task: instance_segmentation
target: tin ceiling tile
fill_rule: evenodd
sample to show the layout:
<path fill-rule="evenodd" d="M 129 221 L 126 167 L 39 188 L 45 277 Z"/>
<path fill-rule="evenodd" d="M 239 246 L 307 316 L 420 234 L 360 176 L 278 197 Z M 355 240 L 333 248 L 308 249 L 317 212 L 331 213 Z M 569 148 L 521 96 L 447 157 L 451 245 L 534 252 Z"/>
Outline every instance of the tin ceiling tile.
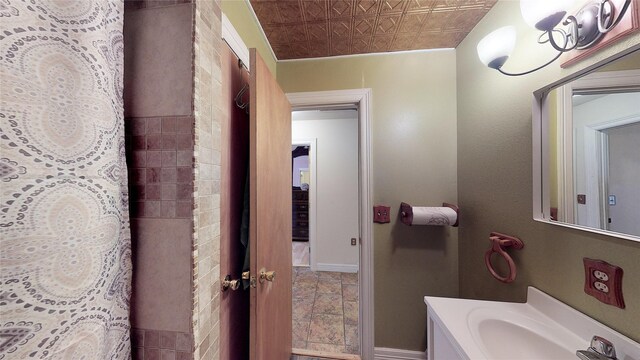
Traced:
<path fill-rule="evenodd" d="M 419 33 L 423 26 L 428 15 L 425 13 L 417 13 L 413 14 L 408 14 L 403 17 L 399 26 L 398 33 L 405 34 L 413 34 L 414 36 Z"/>
<path fill-rule="evenodd" d="M 251 3 L 252 7 L 261 24 L 264 30 L 264 26 L 270 24 L 278 24 L 282 22 L 280 19 L 279 14 L 277 10 L 276 3 L 268 2 L 263 2 L 255 1 Z"/>
<path fill-rule="evenodd" d="M 406 35 L 402 36 L 397 36 L 394 40 L 391 46 L 391 51 L 401 51 L 405 50 L 412 49 L 413 46 L 415 42 L 416 36 L 414 35 Z"/>
<path fill-rule="evenodd" d="M 353 54 L 357 54 L 368 53 L 371 41 L 371 37 L 367 37 L 361 38 L 355 37 L 352 39 L 352 43 L 351 50 Z"/>
<path fill-rule="evenodd" d="M 407 1 L 403 0 L 386 0 L 388 1 L 383 1 L 381 5 L 380 13 L 384 14 L 395 13 L 402 13 L 406 7 L 408 3 Z"/>
<path fill-rule="evenodd" d="M 371 52 L 385 52 L 389 51 L 393 38 L 393 36 L 374 36 L 373 39 L 371 46 Z"/>
<path fill-rule="evenodd" d="M 320 41 L 316 42 L 310 43 L 309 50 L 309 56 L 307 57 L 324 57 L 329 56 L 328 46 L 328 42 L 325 42 Z"/>
<path fill-rule="evenodd" d="M 351 18 L 354 6 L 354 2 L 350 0 L 331 0 L 330 11 L 330 16 L 332 19 L 347 18 Z"/>
<path fill-rule="evenodd" d="M 379 14 L 379 10 L 381 3 L 377 1 L 369 0 L 356 0 L 355 12 L 355 16 L 374 16 Z"/>
<path fill-rule="evenodd" d="M 335 20 L 331 21 L 331 25 L 332 33 L 331 37 L 332 41 L 337 38 L 344 38 L 349 39 L 351 35 L 351 24 L 350 19 L 346 20 Z"/>
<path fill-rule="evenodd" d="M 395 34 L 396 30 L 397 30 L 400 19 L 400 15 L 393 15 L 389 16 L 380 16 L 377 23 L 375 35 L 391 35 Z"/>
<path fill-rule="evenodd" d="M 281 16 L 282 22 L 287 23 L 294 23 L 299 22 L 302 18 L 303 14 L 302 9 L 298 1 L 280 1 L 276 3 L 279 14 Z"/>
<path fill-rule="evenodd" d="M 266 34 L 269 40 L 270 44 L 285 44 L 289 43 L 289 38 L 287 34 L 287 30 L 286 25 L 269 25 L 264 27 L 265 34 Z"/>
<path fill-rule="evenodd" d="M 407 11 L 427 11 L 431 10 L 433 6 L 434 0 L 408 0 L 407 9 Z"/>
<path fill-rule="evenodd" d="M 328 42 L 328 36 L 327 25 L 326 21 L 319 22 L 307 23 L 307 29 L 309 40 L 312 42 L 317 41 L 321 41 Z"/>
<path fill-rule="evenodd" d="M 359 18 L 354 20 L 354 36 L 370 36 L 373 34 L 373 30 L 375 25 L 375 18 Z"/>
<path fill-rule="evenodd" d="M 304 9 L 304 19 L 307 21 L 313 21 L 322 20 L 327 18 L 327 0 L 305 0 L 302 1 Z"/>
<path fill-rule="evenodd" d="M 332 39 L 331 44 L 331 51 L 330 55 L 334 56 L 339 55 L 346 55 L 351 54 L 350 44 L 350 40 L 347 38 L 343 38 L 339 39 Z"/>
<path fill-rule="evenodd" d="M 293 42 L 297 42 L 308 41 L 307 33 L 306 32 L 306 28 L 304 24 L 294 24 L 290 25 L 287 25 L 286 28 L 289 40 L 289 41 Z"/>
<path fill-rule="evenodd" d="M 455 47 L 498 0 L 266 0 L 249 0 L 278 59 L 287 59 L 406 50 Z"/>

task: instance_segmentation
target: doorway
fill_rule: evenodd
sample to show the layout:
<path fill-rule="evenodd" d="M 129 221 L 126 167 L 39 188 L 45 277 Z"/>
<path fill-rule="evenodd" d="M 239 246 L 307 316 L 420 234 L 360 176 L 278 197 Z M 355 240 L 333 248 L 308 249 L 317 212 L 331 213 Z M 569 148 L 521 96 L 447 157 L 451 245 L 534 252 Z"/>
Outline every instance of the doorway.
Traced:
<path fill-rule="evenodd" d="M 294 112 L 324 109 L 325 110 L 357 110 L 355 116 L 355 137 L 350 141 L 357 153 L 357 173 L 351 177 L 357 179 L 357 185 L 353 191 L 357 198 L 357 210 L 352 211 L 357 214 L 357 229 L 352 231 L 357 234 L 354 238 L 357 262 L 356 266 L 332 266 L 330 262 L 322 260 L 321 251 L 314 251 L 314 221 L 310 218 L 310 241 L 311 245 L 310 268 L 299 268 L 294 280 L 306 280 L 312 284 L 316 277 L 316 285 L 307 285 L 306 290 L 297 290 L 297 292 L 322 290 L 314 295 L 321 297 L 320 304 L 325 303 L 322 299 L 322 291 L 341 288 L 342 302 L 343 320 L 347 324 L 358 324 L 347 328 L 343 327 L 345 353 L 340 354 L 332 351 L 325 352 L 296 348 L 295 343 L 293 353 L 299 355 L 311 355 L 346 359 L 373 358 L 373 258 L 371 201 L 370 170 L 370 142 L 369 123 L 371 90 L 367 89 L 331 91 L 286 94 Z M 346 354 L 346 343 L 351 346 L 350 350 L 358 354 Z M 311 159 L 310 169 L 312 179 L 314 163 Z M 354 340 L 347 340 L 346 336 L 356 339 L 357 345 L 353 344 Z M 345 240 L 351 246 L 352 241 L 351 236 Z M 317 137 L 314 135 L 306 135 L 307 140 Z M 320 152 L 322 145 L 318 140 L 317 146 Z M 315 256 L 317 267 L 312 269 Z M 324 160 L 318 159 L 315 163 L 322 164 Z M 305 310 L 293 308 L 292 312 Z M 357 310 L 349 307 L 356 305 L 357 298 Z M 310 204 L 310 212 L 313 212 L 313 204 Z M 317 340 L 313 336 L 306 338 L 313 340 Z M 307 336 L 314 335 L 307 331 Z M 321 180 L 317 179 L 319 188 Z M 313 186 L 310 195 L 313 196 Z M 315 269 L 318 274 L 312 274 Z"/>
<path fill-rule="evenodd" d="M 359 257 L 358 240 L 359 236 L 358 125 L 358 110 L 354 107 L 350 109 L 328 109 L 296 111 L 292 112 L 292 173 L 293 255 L 294 261 L 292 294 L 293 348 L 332 354 L 359 354 L 360 350 L 358 331 L 358 271 Z M 303 258 L 297 248 L 310 249 L 309 264 L 299 263 Z"/>

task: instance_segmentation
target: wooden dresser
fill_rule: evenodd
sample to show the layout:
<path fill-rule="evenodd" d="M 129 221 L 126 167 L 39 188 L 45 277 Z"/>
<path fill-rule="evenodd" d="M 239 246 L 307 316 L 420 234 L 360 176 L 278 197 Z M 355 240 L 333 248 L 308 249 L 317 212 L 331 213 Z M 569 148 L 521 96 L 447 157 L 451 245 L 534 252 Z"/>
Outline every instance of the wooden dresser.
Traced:
<path fill-rule="evenodd" d="M 292 233 L 292 240 L 297 241 L 309 241 L 309 216 L 308 191 L 296 189 L 293 189 L 292 198 L 292 226 L 293 224 Z"/>

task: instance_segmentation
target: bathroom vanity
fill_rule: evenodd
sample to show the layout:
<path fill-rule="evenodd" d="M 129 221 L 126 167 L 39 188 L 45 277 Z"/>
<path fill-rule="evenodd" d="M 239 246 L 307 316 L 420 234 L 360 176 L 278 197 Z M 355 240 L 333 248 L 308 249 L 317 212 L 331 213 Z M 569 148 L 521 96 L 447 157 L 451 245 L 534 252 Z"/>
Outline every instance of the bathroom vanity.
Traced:
<path fill-rule="evenodd" d="M 640 344 L 613 330 L 533 287 L 528 287 L 527 303 L 517 303 L 461 299 L 425 296 L 424 300 L 428 309 L 427 351 L 429 360 L 474 359 L 508 359 L 512 360 L 525 359 L 579 359 L 575 351 L 588 349 L 593 336 L 598 336 L 612 342 L 619 360 L 640 360 Z"/>

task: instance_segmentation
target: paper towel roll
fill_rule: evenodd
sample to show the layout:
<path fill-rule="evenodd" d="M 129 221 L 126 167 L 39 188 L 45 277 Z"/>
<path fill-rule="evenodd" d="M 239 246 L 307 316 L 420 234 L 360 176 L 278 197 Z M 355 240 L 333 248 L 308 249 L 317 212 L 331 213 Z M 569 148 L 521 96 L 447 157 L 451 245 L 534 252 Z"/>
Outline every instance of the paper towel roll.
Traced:
<path fill-rule="evenodd" d="M 448 207 L 412 207 L 413 217 L 412 225 L 436 225 L 441 226 L 448 225 L 452 225 L 456 223 L 457 213 L 452 209 Z"/>
<path fill-rule="evenodd" d="M 443 207 L 414 207 L 405 203 L 401 203 L 401 218 L 402 222 L 408 225 L 427 225 L 444 226 L 446 225 L 457 226 L 458 215 L 456 206 L 445 203 Z"/>

